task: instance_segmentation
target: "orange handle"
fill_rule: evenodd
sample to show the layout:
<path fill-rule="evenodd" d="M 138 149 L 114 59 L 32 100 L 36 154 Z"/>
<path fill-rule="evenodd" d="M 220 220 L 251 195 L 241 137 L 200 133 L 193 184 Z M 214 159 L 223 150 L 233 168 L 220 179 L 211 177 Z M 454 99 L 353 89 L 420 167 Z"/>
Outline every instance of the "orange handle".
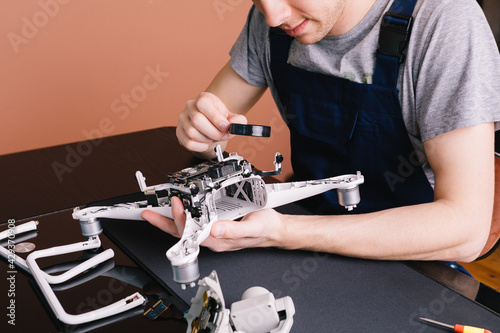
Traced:
<path fill-rule="evenodd" d="M 491 331 L 480 328 L 473 327 L 469 326 L 459 325 L 455 325 L 454 330 L 454 332 L 465 333 L 492 333 Z"/>

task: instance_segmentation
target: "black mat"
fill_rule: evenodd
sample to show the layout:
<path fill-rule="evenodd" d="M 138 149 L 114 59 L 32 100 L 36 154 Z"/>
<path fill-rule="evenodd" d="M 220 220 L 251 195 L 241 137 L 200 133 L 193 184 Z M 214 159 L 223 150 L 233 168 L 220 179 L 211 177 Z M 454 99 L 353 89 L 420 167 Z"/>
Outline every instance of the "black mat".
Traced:
<path fill-rule="evenodd" d="M 208 276 L 213 269 L 217 271 L 227 306 L 240 299 L 243 292 L 251 286 L 262 286 L 273 292 L 276 297 L 289 296 L 293 298 L 296 310 L 292 332 L 443 332 L 442 330 L 422 323 L 418 320 L 419 315 L 452 324 L 461 323 L 488 328 L 494 332 L 500 330 L 500 316 L 493 312 L 453 291 L 402 263 L 364 260 L 342 257 L 330 254 L 272 249 L 249 249 L 233 252 L 215 253 L 203 247 L 199 259 L 201 277 Z M 171 267 L 165 253 L 177 240 L 145 222 L 133 221 L 105 220 L 103 225 L 107 236 L 144 268 L 161 284 L 176 293 L 179 297 L 177 306 L 184 311 L 198 288 L 183 290 L 172 279 Z M 283 210 L 288 211 L 298 209 L 292 205 Z"/>

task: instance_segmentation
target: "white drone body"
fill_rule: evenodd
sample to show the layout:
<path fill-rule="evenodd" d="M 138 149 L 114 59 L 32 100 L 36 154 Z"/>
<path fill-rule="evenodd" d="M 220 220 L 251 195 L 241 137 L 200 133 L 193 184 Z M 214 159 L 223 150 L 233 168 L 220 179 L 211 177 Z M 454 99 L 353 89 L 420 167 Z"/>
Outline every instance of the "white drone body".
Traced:
<path fill-rule="evenodd" d="M 265 184 L 262 177 L 279 174 L 281 170 L 282 157 L 278 152 L 275 156 L 275 171 L 267 172 L 253 171 L 251 164 L 236 153 L 231 153 L 227 158 L 223 157 L 220 146 L 216 146 L 217 161 L 208 161 L 169 175 L 169 182 L 148 187 L 140 170 L 135 174 L 140 188 L 146 196 L 147 200 L 110 206 L 100 206 L 74 210 L 73 218 L 79 220 L 84 234 L 93 235 L 100 218 L 135 220 L 142 220 L 141 213 L 146 210 L 153 211 L 172 219 L 171 196 L 177 196 L 182 200 L 186 216 L 186 223 L 181 239 L 166 254 L 172 265 L 174 281 L 179 282 L 184 289 L 187 285 L 194 286 L 199 277 L 198 260 L 199 246 L 209 235 L 214 222 L 220 220 L 236 220 L 251 212 L 266 208 L 273 208 L 319 194 L 332 189 L 337 189 L 340 204 L 351 210 L 360 202 L 359 187 L 364 181 L 364 177 L 359 173 L 339 176 L 316 180 L 281 183 Z"/>

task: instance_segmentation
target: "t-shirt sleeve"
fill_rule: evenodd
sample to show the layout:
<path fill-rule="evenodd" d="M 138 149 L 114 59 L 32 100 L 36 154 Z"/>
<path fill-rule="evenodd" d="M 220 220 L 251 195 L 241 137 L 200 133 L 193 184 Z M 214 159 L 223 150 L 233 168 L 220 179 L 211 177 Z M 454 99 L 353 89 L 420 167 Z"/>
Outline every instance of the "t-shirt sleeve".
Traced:
<path fill-rule="evenodd" d="M 237 73 L 251 85 L 260 87 L 267 86 L 266 78 L 264 72 L 262 60 L 262 54 L 266 42 L 267 30 L 264 17 L 253 5 L 249 12 L 246 23 L 238 38 L 230 51 L 230 65 Z"/>
<path fill-rule="evenodd" d="M 500 130 L 500 56 L 493 35 L 480 7 L 474 1 L 466 0 L 446 1 L 439 11 L 430 13 L 425 23 L 426 37 L 418 41 L 421 54 L 420 66 L 416 68 L 415 77 L 419 77 L 414 84 L 416 117 L 420 129 L 422 142 L 439 135 L 460 128 L 488 122 L 496 122 L 495 128 Z"/>

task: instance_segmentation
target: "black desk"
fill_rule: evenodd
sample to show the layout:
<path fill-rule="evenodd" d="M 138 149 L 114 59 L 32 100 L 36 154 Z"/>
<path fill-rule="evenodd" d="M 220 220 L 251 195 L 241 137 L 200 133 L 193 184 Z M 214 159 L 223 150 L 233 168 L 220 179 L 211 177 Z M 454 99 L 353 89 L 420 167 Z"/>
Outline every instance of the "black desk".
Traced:
<path fill-rule="evenodd" d="M 227 253 L 215 253 L 203 248 L 200 258 L 201 275 L 206 276 L 213 268 L 218 271 L 227 305 L 236 301 L 245 289 L 254 285 L 262 285 L 280 296 L 292 295 L 297 309 L 296 322 L 291 332 L 312 331 L 312 323 L 320 324 L 322 332 L 338 331 L 409 332 L 441 332 L 430 326 L 423 326 L 413 320 L 421 313 L 451 323 L 458 321 L 475 325 L 487 325 L 490 330 L 500 329 L 499 293 L 438 263 L 412 263 L 411 267 L 405 263 L 368 261 L 303 251 L 283 251 L 275 249 L 251 249 Z M 53 167 L 53 161 L 64 162 L 68 152 L 78 148 L 78 143 L 0 157 L 2 176 L 0 180 L 0 222 L 11 218 L 20 219 L 36 216 L 40 223 L 40 233 L 33 241 L 39 249 L 83 240 L 77 221 L 72 220 L 70 207 L 138 191 L 133 174 L 140 169 L 151 183 L 163 182 L 167 173 L 196 163 L 176 142 L 174 128 L 163 128 L 104 139 L 68 173 L 63 174 L 63 181 L 59 182 Z M 115 268 L 111 271 L 133 272 L 141 278 L 132 285 L 125 285 L 116 275 L 99 277 L 90 282 L 69 290 L 57 291 L 70 314 L 72 309 L 89 310 L 98 299 L 99 306 L 138 291 L 150 296 L 151 302 L 160 294 L 167 297 L 183 311 L 195 290 L 182 291 L 171 279 L 170 265 L 164 253 L 175 240 L 145 223 L 134 221 L 110 221 L 104 221 L 103 247 L 115 249 Z M 1 316 L 0 332 L 20 331 L 54 332 L 69 329 L 53 320 L 42 299 L 37 297 L 37 289 L 24 274 L 19 272 L 16 276 L 16 327 L 8 326 L 6 313 Z M 101 322 L 69 330 L 82 331 L 96 327 L 95 331 L 108 332 L 112 330 L 185 331 L 185 326 L 177 321 L 178 313 L 172 312 L 168 319 L 153 322 L 133 313 L 127 318 L 108 324 Z M 8 291 L 6 280 L 7 265 L 0 263 L 2 280 L 0 290 Z M 66 257 L 42 261 L 44 267 L 77 258 Z M 496 308 L 496 313 L 472 300 L 477 300 Z M 6 311 L 5 296 L 1 306 Z M 371 330 L 363 326 L 369 322 Z M 0 230 L 6 229 L 5 222 Z"/>
<path fill-rule="evenodd" d="M 440 330 L 421 323 L 417 317 L 423 316 L 451 323 L 466 322 L 470 325 L 485 326 L 492 330 L 500 328 L 500 315 L 478 304 L 467 297 L 424 275 L 406 263 L 364 260 L 307 251 L 291 251 L 275 249 L 248 249 L 232 252 L 218 253 L 202 248 L 199 258 L 200 273 L 202 277 L 209 275 L 212 270 L 217 271 L 226 303 L 230 304 L 239 300 L 246 289 L 255 285 L 264 286 L 278 297 L 292 296 L 296 309 L 292 332 L 361 332 L 372 326 L 371 332 L 440 332 Z M 172 272 L 164 252 L 178 240 L 163 233 L 157 233 L 154 227 L 132 221 L 106 220 L 104 226 L 107 235 L 137 262 L 141 264 L 165 288 L 178 295 L 181 302 L 189 303 L 197 289 L 183 290 L 172 281 Z M 434 271 L 451 277 L 462 288 L 474 280 L 439 263 Z M 500 303 L 500 294 L 490 301 L 499 311 Z M 288 213 L 297 207 L 281 207 L 282 212 Z M 474 289 L 471 296 L 477 297 L 479 289 Z"/>

